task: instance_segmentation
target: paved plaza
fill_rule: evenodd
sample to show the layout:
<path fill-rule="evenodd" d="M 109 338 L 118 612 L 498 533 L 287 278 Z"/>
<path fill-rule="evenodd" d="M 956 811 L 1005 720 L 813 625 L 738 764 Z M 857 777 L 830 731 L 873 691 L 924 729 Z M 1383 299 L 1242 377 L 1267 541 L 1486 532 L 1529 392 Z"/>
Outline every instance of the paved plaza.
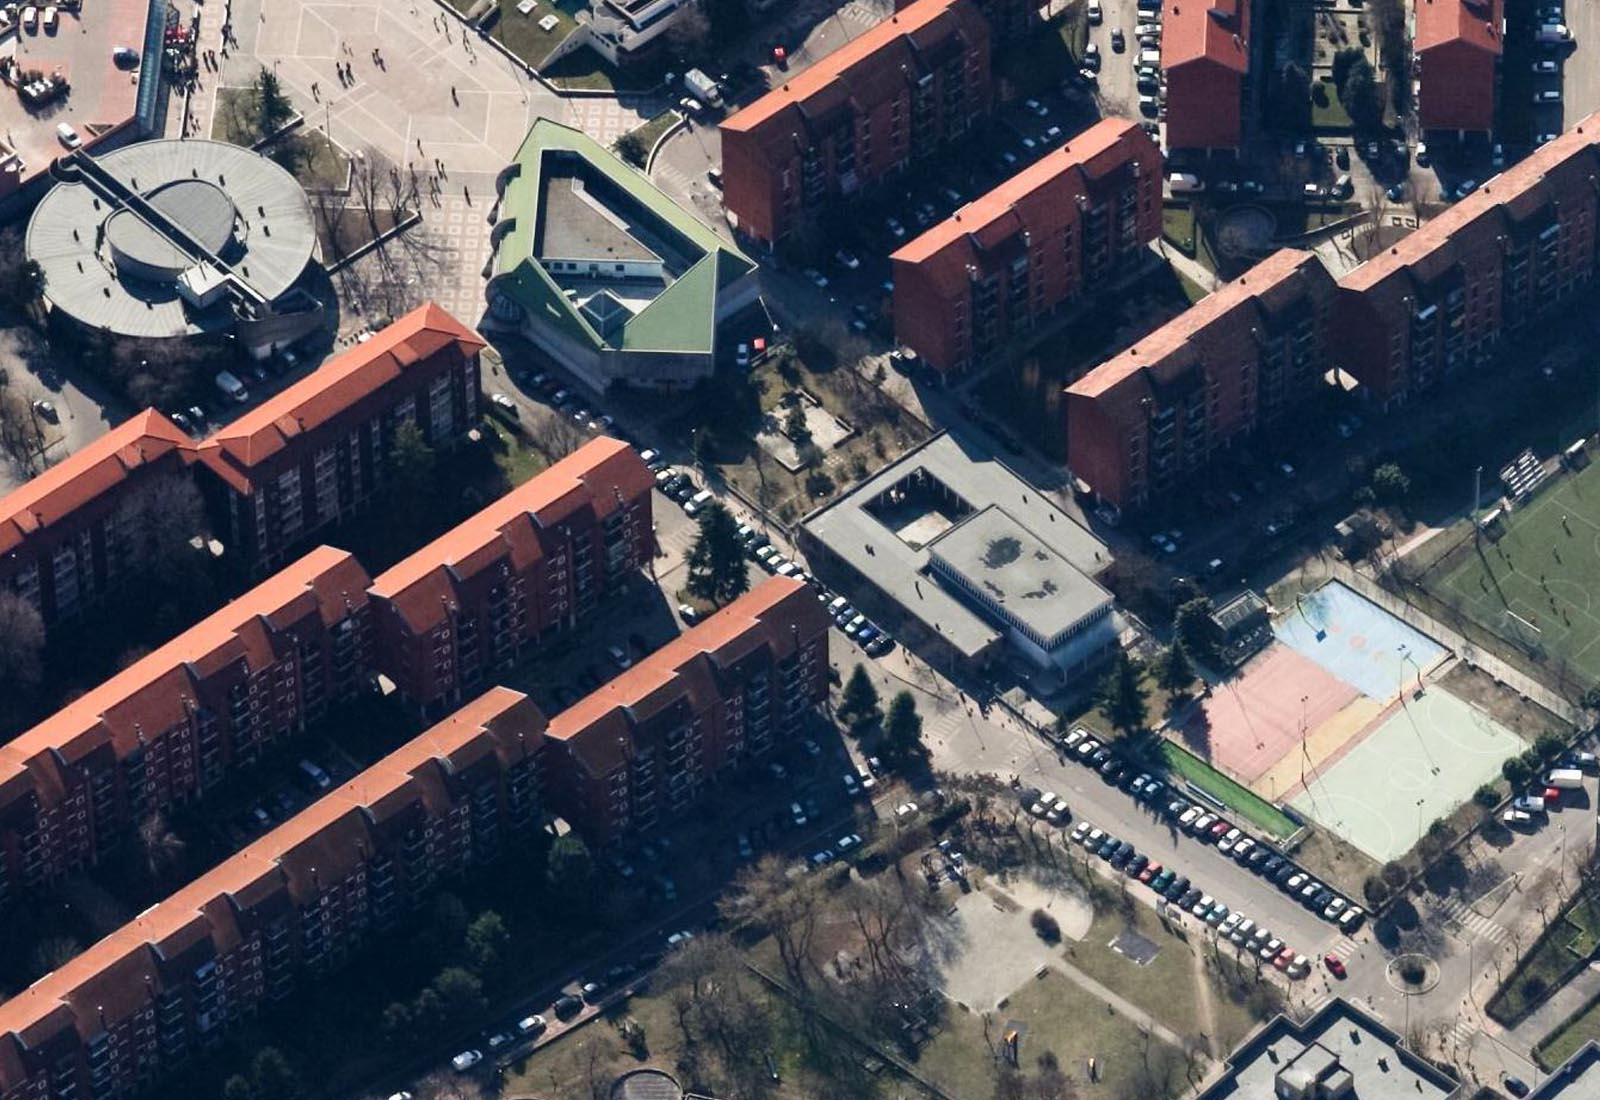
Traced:
<path fill-rule="evenodd" d="M 470 324 L 482 314 L 482 270 L 490 255 L 488 240 L 496 174 L 508 163 L 535 118 L 549 117 L 580 128 L 608 145 L 665 106 L 660 97 L 560 97 L 475 34 L 465 33 L 454 13 L 426 0 L 346 0 L 336 3 L 276 0 L 265 10 L 260 0 L 234 0 L 228 9 L 214 2 L 202 8 L 202 47 L 219 50 L 221 73 L 205 72 L 191 106 L 191 134 L 209 134 L 219 88 L 249 86 L 263 66 L 273 68 L 307 125 L 327 132 L 341 147 L 437 178 L 437 199 L 423 188 L 423 226 L 409 233 L 427 238 L 359 262 L 339 283 L 346 307 L 340 325 L 343 332 L 363 327 L 370 315 L 396 313 L 430 297 Z M 221 58 L 221 26 L 229 18 L 236 43 Z M 347 65 L 355 80 L 340 82 L 338 65 Z M 182 108 L 173 111 L 174 134 L 182 128 Z"/>

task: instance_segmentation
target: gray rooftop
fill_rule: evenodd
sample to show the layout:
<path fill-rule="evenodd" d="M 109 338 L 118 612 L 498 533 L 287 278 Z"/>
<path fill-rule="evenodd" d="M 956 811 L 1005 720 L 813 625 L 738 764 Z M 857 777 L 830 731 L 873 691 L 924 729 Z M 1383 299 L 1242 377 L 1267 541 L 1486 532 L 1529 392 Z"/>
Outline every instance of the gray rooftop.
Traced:
<path fill-rule="evenodd" d="M 1534 1091 L 1529 1100 L 1593 1100 L 1600 1095 L 1600 1045 L 1592 1041 L 1582 1047 L 1566 1062 L 1551 1073 Z"/>
<path fill-rule="evenodd" d="M 268 302 L 282 296 L 299 278 L 316 252 L 316 236 L 308 197 L 294 178 L 270 159 L 235 145 L 206 140 L 157 140 L 130 145 L 93 158 L 100 169 L 147 202 L 189 239 L 174 240 L 140 213 L 83 178 L 56 184 L 38 204 L 27 227 L 26 251 L 43 269 L 47 301 L 81 323 L 125 336 L 168 337 L 229 327 L 231 318 L 192 311 L 178 294 L 177 277 L 192 265 L 189 249 L 197 244 L 210 251 Z"/>
<path fill-rule="evenodd" d="M 541 259 L 612 261 L 657 261 L 662 258 L 638 240 L 625 221 L 589 194 L 583 177 L 568 174 L 549 173 L 542 180 L 544 191 L 535 253 Z"/>
<path fill-rule="evenodd" d="M 1228 1059 L 1226 1074 L 1203 1093 L 1200 1100 L 1280 1100 L 1276 1085 L 1281 1073 L 1287 1084 L 1299 1077 L 1348 1074 L 1354 1087 L 1350 1095 L 1356 1100 L 1451 1100 L 1463 1094 L 1457 1083 L 1398 1044 L 1399 1037 L 1370 1015 L 1337 997 L 1324 1006 L 1303 1026 L 1281 1015 L 1264 1025 L 1243 1042 Z"/>
<path fill-rule="evenodd" d="M 1088 577 L 1099 574 L 1114 561 L 1106 546 L 990 453 L 942 432 L 859 484 L 834 503 L 811 514 L 802 522 L 807 532 L 884 591 L 902 607 L 964 655 L 978 655 L 994 642 L 1000 632 L 967 603 L 923 575 L 932 547 L 959 528 L 955 525 L 925 538 L 896 534 L 866 506 L 920 470 L 960 498 L 974 512 L 994 504 L 1064 563 Z"/>
<path fill-rule="evenodd" d="M 1041 638 L 1052 639 L 1113 600 L 1109 592 L 1076 568 L 998 505 L 992 504 L 972 514 L 928 544 L 928 550 L 947 567 L 1001 606 L 1004 614 L 1026 626 Z"/>

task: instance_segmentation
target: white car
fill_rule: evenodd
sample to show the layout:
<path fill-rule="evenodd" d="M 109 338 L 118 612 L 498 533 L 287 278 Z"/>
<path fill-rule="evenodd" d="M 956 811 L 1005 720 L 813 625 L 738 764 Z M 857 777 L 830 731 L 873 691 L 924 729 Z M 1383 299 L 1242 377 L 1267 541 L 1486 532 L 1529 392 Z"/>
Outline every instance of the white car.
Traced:
<path fill-rule="evenodd" d="M 542 1032 L 546 1027 L 546 1021 L 542 1015 L 531 1015 L 518 1021 L 515 1028 L 519 1034 L 525 1036 Z"/>
<path fill-rule="evenodd" d="M 81 138 L 74 128 L 66 122 L 60 122 L 56 128 L 56 134 L 61 144 L 70 149 L 77 149 L 81 144 Z"/>
<path fill-rule="evenodd" d="M 903 820 L 917 813 L 919 808 L 915 802 L 908 801 L 896 807 L 895 814 L 897 819 Z"/>
<path fill-rule="evenodd" d="M 835 253 L 835 260 L 849 270 L 857 270 L 861 265 L 860 260 L 848 251 L 841 249 Z"/>
<path fill-rule="evenodd" d="M 1230 852 L 1234 846 L 1242 837 L 1242 832 L 1237 828 L 1229 829 L 1217 842 L 1217 846 L 1218 850 L 1224 853 Z"/>
<path fill-rule="evenodd" d="M 475 1049 L 471 1049 L 462 1052 L 453 1057 L 451 1061 L 452 1068 L 459 1073 L 463 1073 L 471 1069 L 481 1061 L 483 1056 L 481 1052 Z"/>
<path fill-rule="evenodd" d="M 1537 61 L 1532 64 L 1532 72 L 1539 75 L 1556 74 L 1559 70 L 1559 66 L 1557 62 L 1549 59 Z"/>
<path fill-rule="evenodd" d="M 826 289 L 829 284 L 827 277 L 817 270 L 813 268 L 809 268 L 804 271 L 805 277 L 811 281 L 818 289 Z"/>
<path fill-rule="evenodd" d="M 23 8 L 21 15 L 21 24 L 24 30 L 31 33 L 37 28 L 38 10 L 34 5 L 28 5 Z"/>
<path fill-rule="evenodd" d="M 1087 11 L 1087 17 L 1090 25 L 1100 25 L 1103 21 L 1103 11 L 1101 0 L 1089 0 Z"/>

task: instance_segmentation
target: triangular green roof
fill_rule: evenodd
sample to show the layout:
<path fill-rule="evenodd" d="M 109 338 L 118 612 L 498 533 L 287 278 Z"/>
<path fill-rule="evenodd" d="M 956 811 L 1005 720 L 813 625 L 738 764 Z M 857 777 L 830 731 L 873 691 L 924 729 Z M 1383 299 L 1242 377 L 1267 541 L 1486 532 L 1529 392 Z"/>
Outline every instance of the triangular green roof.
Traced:
<path fill-rule="evenodd" d="M 717 292 L 755 268 L 755 263 L 658 190 L 648 179 L 585 133 L 549 119 L 535 122 L 515 157 L 516 175 L 506 183 L 500 204 L 500 220 L 516 219 L 497 244 L 494 267 L 500 291 L 518 301 L 530 315 L 557 325 L 569 335 L 599 349 L 611 346 L 627 350 L 689 352 L 712 350 Z M 704 254 L 622 327 L 620 343 L 609 345 L 594 329 L 532 254 L 541 212 L 540 208 L 545 155 L 559 151 L 574 154 L 636 201 L 645 212 L 669 226 Z"/>

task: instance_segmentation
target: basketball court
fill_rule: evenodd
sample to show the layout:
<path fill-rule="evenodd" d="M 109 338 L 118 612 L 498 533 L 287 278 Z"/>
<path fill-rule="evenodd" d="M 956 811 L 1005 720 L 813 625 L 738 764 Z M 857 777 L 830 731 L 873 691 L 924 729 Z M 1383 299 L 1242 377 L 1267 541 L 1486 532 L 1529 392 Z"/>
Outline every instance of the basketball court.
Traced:
<path fill-rule="evenodd" d="M 1482 712 L 1436 685 L 1428 685 L 1419 697 L 1410 688 L 1385 710 L 1381 723 L 1345 751 L 1308 769 L 1305 787 L 1289 803 L 1301 814 L 1339 835 L 1382 863 L 1397 859 L 1411 848 L 1431 823 L 1465 802 L 1480 785 L 1498 776 L 1502 760 L 1525 749 L 1524 741 Z"/>
<path fill-rule="evenodd" d="M 1275 622 L 1272 629 L 1280 641 L 1368 697 L 1387 703 L 1405 686 L 1413 690 L 1427 672 L 1450 652 L 1444 647 L 1340 582 L 1334 581 L 1297 598 L 1295 608 Z"/>

